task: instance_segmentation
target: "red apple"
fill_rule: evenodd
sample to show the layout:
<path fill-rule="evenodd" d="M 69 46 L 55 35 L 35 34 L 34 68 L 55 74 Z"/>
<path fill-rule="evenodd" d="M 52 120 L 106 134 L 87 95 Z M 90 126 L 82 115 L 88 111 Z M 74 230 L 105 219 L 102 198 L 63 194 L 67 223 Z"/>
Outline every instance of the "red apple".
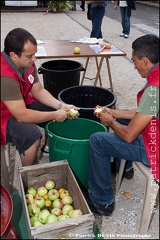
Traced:
<path fill-rule="evenodd" d="M 73 218 L 83 215 L 83 213 L 80 209 L 76 209 L 75 211 L 74 209 L 70 217 Z"/>
<path fill-rule="evenodd" d="M 62 199 L 57 198 L 59 199 L 55 199 L 52 204 L 53 208 L 58 208 L 62 209 L 64 205 L 61 200 Z"/>
<path fill-rule="evenodd" d="M 46 189 L 49 190 L 53 189 L 55 186 L 55 182 L 51 180 L 47 180 L 45 184 Z"/>
<path fill-rule="evenodd" d="M 51 210 L 51 214 L 53 214 L 57 216 L 59 216 L 63 214 L 61 209 L 59 208 L 54 208 Z"/>

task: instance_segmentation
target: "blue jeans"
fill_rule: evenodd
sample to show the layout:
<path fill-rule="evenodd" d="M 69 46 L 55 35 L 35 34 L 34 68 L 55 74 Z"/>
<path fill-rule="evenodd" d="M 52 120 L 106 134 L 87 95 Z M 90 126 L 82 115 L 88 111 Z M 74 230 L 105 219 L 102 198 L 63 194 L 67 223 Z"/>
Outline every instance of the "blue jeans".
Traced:
<path fill-rule="evenodd" d="M 88 179 L 88 184 L 90 193 L 90 197 L 93 203 L 100 205 L 105 205 L 110 204 L 114 201 L 112 184 L 111 169 L 111 157 L 122 159 L 126 159 L 129 161 L 133 161 L 142 162 L 145 166 L 150 167 L 141 135 L 140 135 L 130 144 L 123 140 L 119 138 L 116 134 L 109 132 L 98 132 L 91 135 L 90 140 L 90 151 Z"/>
<path fill-rule="evenodd" d="M 121 18 L 122 22 L 122 29 L 123 29 L 122 33 L 129 35 L 130 31 L 130 16 L 128 16 L 127 12 L 128 14 L 128 7 L 120 7 Z"/>
<path fill-rule="evenodd" d="M 99 9 L 95 8 L 91 8 L 92 24 L 92 30 L 90 36 L 92 38 L 103 38 L 102 35 L 101 27 L 103 18 L 105 14 L 105 7 L 103 7 Z"/>
<path fill-rule="evenodd" d="M 128 125 L 130 121 L 129 119 L 125 119 L 117 118 L 116 121 L 124 125 Z M 120 158 L 114 158 L 115 166 L 118 171 L 120 166 L 121 160 Z M 126 161 L 125 169 L 124 170 L 130 171 L 128 170 L 132 169 L 132 162 L 130 161 Z"/>

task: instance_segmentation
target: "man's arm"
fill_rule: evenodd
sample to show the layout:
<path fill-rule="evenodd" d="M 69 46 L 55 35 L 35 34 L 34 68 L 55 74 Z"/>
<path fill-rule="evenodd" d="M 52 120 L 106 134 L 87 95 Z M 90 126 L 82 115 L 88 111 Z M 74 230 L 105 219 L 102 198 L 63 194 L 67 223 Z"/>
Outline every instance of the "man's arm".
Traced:
<path fill-rule="evenodd" d="M 33 84 L 33 86 L 31 90 L 31 92 L 36 99 L 40 102 L 47 106 L 51 107 L 55 109 L 59 109 L 60 103 L 62 106 L 62 103 L 57 99 L 52 96 L 47 90 L 43 88 L 40 82 L 36 82 L 38 83 Z"/>
<path fill-rule="evenodd" d="M 109 126 L 113 130 L 115 134 L 117 134 L 120 138 L 129 143 L 133 142 L 143 130 L 150 122 L 152 118 L 152 116 L 140 113 L 135 113 L 134 117 L 133 117 L 128 126 L 119 123 L 108 113 L 103 113 L 109 116 L 104 117 L 103 119 L 103 114 L 101 116 L 101 122 L 105 125 Z M 106 118 L 107 117 L 107 121 Z"/>
<path fill-rule="evenodd" d="M 108 112 L 115 118 L 130 119 L 132 119 L 134 117 L 136 110 L 120 110 L 116 109 L 106 108 L 107 112 Z"/>
<path fill-rule="evenodd" d="M 20 122 L 26 122 L 39 123 L 53 120 L 58 121 L 60 122 L 65 120 L 67 116 L 67 112 L 62 109 L 56 110 L 58 111 L 45 112 L 28 109 L 27 109 L 23 100 L 17 100 L 13 101 L 4 101 L 5 104 L 8 109 L 13 117 L 14 117 Z"/>

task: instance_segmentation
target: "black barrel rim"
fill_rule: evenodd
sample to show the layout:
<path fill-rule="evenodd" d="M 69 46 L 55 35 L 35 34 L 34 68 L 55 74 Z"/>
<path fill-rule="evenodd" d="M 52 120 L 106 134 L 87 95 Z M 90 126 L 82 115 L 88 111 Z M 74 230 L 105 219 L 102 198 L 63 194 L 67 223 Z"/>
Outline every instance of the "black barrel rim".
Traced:
<path fill-rule="evenodd" d="M 53 72 L 53 71 L 58 73 L 61 72 L 66 72 L 66 71 L 68 72 L 79 71 L 83 69 L 83 65 L 79 62 L 71 60 L 52 60 L 50 61 L 49 61 L 42 63 L 42 66 L 41 64 L 40 69 L 44 71 Z M 61 62 L 65 63 L 65 65 L 69 63 L 71 67 L 72 64 L 74 64 L 73 68 L 74 69 L 64 69 L 64 65 L 63 68 L 59 69 L 54 69 L 54 68 L 52 69 L 46 68 L 45 65 L 48 65 L 53 63 L 53 65 L 56 63 L 63 63 Z M 76 65 L 78 66 L 74 67 Z"/>
<path fill-rule="evenodd" d="M 74 86 L 63 89 L 58 95 L 58 99 L 62 102 L 65 103 L 67 103 L 63 101 L 61 97 L 62 94 L 67 91 L 73 89 L 77 88 L 81 89 L 79 88 L 84 88 L 89 87 L 91 89 L 97 89 L 107 91 L 113 95 L 114 99 L 110 104 L 104 105 L 104 107 L 110 107 L 114 106 L 117 100 L 117 98 L 115 94 L 108 89 L 102 87 L 94 86 L 86 85 L 82 85 L 84 86 Z M 87 110 L 92 111 L 93 109 L 93 107 L 87 107 L 87 108 L 80 106 L 76 106 L 78 107 L 82 110 L 85 111 L 89 111 Z"/>

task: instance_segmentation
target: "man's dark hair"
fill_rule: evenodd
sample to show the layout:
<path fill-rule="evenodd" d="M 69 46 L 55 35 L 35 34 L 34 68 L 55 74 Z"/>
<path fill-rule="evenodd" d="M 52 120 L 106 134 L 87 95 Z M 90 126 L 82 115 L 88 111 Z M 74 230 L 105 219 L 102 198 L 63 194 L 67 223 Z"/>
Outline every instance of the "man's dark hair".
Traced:
<path fill-rule="evenodd" d="M 132 44 L 133 53 L 138 59 L 142 59 L 142 57 L 146 57 L 154 64 L 158 63 L 159 61 L 159 37 L 155 35 L 151 34 L 147 34 L 147 35 L 142 36 L 136 39 Z"/>
<path fill-rule="evenodd" d="M 7 35 L 4 41 L 4 51 L 8 56 L 11 51 L 12 51 L 18 55 L 20 57 L 22 53 L 24 50 L 24 46 L 29 40 L 33 45 L 37 45 L 36 39 L 35 39 L 33 35 L 26 30 L 22 28 L 16 28 L 12 30 L 7 34 Z"/>

